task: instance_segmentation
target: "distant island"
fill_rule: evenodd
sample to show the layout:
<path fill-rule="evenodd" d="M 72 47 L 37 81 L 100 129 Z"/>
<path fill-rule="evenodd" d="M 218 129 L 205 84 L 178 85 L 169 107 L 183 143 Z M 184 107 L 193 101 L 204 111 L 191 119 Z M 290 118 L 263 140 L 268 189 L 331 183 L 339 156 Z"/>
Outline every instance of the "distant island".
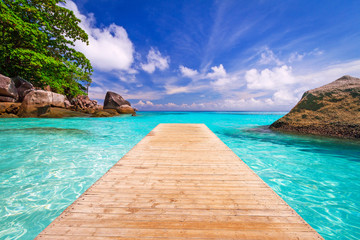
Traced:
<path fill-rule="evenodd" d="M 309 134 L 354 139 L 360 139 L 360 79 L 346 75 L 336 80 L 331 83 L 315 89 L 305 92 L 301 99 L 293 109 L 287 114 L 272 124 L 269 129 L 305 134 Z"/>

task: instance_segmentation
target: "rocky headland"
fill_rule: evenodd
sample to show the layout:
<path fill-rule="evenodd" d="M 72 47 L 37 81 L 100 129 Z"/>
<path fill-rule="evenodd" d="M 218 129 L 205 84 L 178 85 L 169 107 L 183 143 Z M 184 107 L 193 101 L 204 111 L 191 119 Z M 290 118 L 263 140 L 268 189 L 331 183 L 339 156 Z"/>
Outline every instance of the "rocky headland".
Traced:
<path fill-rule="evenodd" d="M 291 111 L 283 117 L 273 123 L 269 129 L 305 134 L 309 134 L 354 139 L 360 139 L 360 79 L 349 76 L 344 76 L 331 83 L 315 89 L 310 90 L 304 93 L 301 99 Z"/>
<path fill-rule="evenodd" d="M 118 94 L 113 92 L 107 92 L 104 102 L 104 107 L 98 104 L 96 100 L 90 100 L 88 96 L 84 95 L 80 95 L 70 99 L 64 95 L 53 92 L 48 88 L 46 90 L 34 87 L 31 83 L 19 77 L 10 78 L 0 74 L 0 118 L 34 117 L 49 118 L 76 117 L 108 117 L 117 116 L 121 114 L 129 114 L 136 115 L 136 109 L 132 107 L 130 103 L 124 99 Z"/>

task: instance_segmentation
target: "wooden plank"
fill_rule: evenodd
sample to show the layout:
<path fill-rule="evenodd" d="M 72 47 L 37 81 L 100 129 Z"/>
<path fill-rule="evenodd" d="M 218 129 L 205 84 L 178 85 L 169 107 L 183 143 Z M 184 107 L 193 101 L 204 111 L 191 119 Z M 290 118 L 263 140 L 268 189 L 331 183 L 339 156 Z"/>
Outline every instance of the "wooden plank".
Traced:
<path fill-rule="evenodd" d="M 101 178 L 94 184 L 71 205 L 45 229 L 35 239 L 323 239 L 320 235 L 312 228 L 242 161 L 212 132 L 204 124 L 159 124 Z"/>

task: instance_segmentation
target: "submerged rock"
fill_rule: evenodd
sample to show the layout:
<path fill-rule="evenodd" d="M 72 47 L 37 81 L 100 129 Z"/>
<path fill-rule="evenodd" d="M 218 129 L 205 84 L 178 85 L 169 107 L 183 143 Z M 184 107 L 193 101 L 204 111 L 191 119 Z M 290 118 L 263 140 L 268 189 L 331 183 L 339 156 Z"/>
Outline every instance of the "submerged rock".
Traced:
<path fill-rule="evenodd" d="M 104 109 L 113 109 L 117 110 L 118 113 L 123 114 L 133 114 L 135 113 L 135 109 L 131 107 L 131 104 L 121 96 L 118 94 L 110 91 L 106 93 L 106 94 L 104 102 Z"/>
<path fill-rule="evenodd" d="M 304 93 L 301 99 L 293 109 L 287 114 L 275 122 L 270 127 L 271 129 L 298 133 L 309 134 L 347 138 L 351 138 L 360 139 L 360 79 L 349 76 L 344 76 L 331 83 L 315 89 L 310 90 Z"/>
<path fill-rule="evenodd" d="M 0 74 L 0 101 L 5 102 L 16 102 L 18 99 L 18 94 L 14 81 L 10 78 Z"/>

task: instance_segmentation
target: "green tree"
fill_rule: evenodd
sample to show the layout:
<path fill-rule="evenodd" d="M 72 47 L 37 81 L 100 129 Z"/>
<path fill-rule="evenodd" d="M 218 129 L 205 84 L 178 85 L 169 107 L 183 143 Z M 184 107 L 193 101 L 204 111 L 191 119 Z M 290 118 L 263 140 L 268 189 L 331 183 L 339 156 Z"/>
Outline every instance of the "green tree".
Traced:
<path fill-rule="evenodd" d="M 72 11 L 60 6 L 59 3 L 65 3 L 65 0 L 0 0 L 0 73 L 11 77 L 16 76 L 20 76 L 32 82 L 35 86 L 42 87 L 49 85 L 53 91 L 71 96 L 75 96 L 79 94 L 84 94 L 85 86 L 91 83 L 92 66 L 90 62 L 83 53 L 79 52 L 74 49 L 74 41 L 82 41 L 88 43 L 88 36 L 85 31 L 78 26 L 80 20 L 76 17 Z"/>

